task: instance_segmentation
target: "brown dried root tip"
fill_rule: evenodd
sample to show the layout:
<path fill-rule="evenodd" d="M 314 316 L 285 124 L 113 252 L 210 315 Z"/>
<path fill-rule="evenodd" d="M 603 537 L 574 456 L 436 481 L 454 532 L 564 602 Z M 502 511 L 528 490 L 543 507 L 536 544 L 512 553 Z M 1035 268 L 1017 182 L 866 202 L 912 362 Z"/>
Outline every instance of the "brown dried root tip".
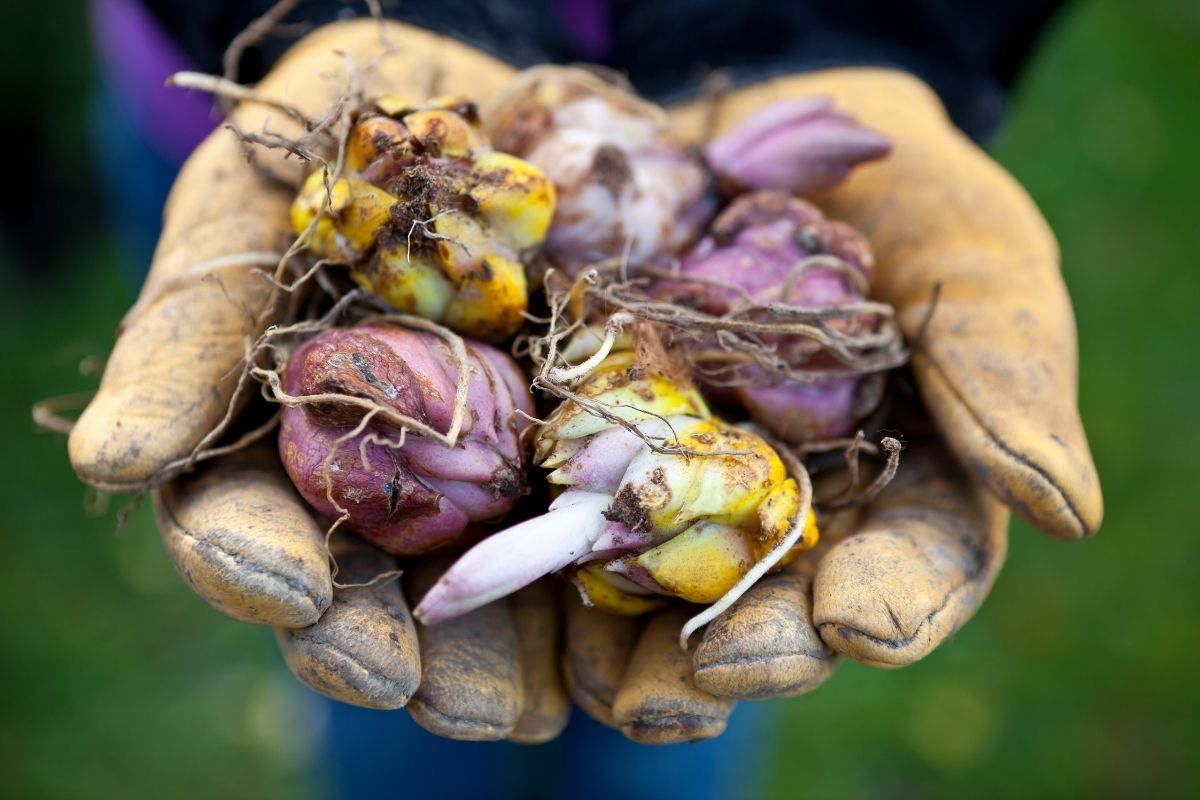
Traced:
<path fill-rule="evenodd" d="M 937 280 L 933 284 L 930 290 L 930 298 L 926 312 L 919 325 L 911 343 L 910 349 L 915 350 L 923 346 L 926 332 L 939 304 L 943 285 L 942 280 Z"/>
<path fill-rule="evenodd" d="M 858 453 L 861 442 L 862 432 L 858 436 L 847 450 L 846 455 L 847 466 L 851 473 L 847 488 L 830 500 L 822 503 L 822 510 L 829 512 L 870 504 L 881 493 L 894 478 L 898 470 L 902 445 L 898 439 L 891 437 L 881 438 L 880 447 L 887 453 L 887 459 L 882 470 L 870 484 L 859 492 L 854 491 L 857 487 L 859 474 Z"/>
<path fill-rule="evenodd" d="M 710 71 L 701 83 L 697 98 L 702 105 L 703 111 L 703 122 L 701 128 L 701 142 L 708 142 L 715 138 L 718 127 L 720 108 L 724 100 L 734 88 L 734 83 L 731 71 L 724 69 Z"/>
<path fill-rule="evenodd" d="M 35 424 L 40 430 L 58 433 L 66 435 L 71 433 L 75 423 L 73 419 L 63 416 L 64 412 L 80 412 L 88 405 L 95 394 L 93 390 L 52 397 L 35 403 L 31 409 L 32 418 Z"/>
<path fill-rule="evenodd" d="M 860 473 L 859 453 L 862 445 L 865 439 L 865 433 L 860 429 L 853 438 L 846 450 L 844 455 L 850 474 L 850 479 L 848 488 L 852 489 L 857 487 L 859 481 Z"/>
<path fill-rule="evenodd" d="M 681 649 L 687 650 L 689 637 L 697 630 L 715 619 L 727 610 L 775 566 L 797 543 L 803 534 L 812 505 L 813 493 L 812 483 L 805 468 L 785 446 L 781 448 L 777 442 L 768 442 L 776 448 L 792 476 L 797 482 L 800 494 L 799 506 L 789 531 L 765 556 L 758 561 L 716 602 L 687 621 L 682 628 L 679 641 Z"/>

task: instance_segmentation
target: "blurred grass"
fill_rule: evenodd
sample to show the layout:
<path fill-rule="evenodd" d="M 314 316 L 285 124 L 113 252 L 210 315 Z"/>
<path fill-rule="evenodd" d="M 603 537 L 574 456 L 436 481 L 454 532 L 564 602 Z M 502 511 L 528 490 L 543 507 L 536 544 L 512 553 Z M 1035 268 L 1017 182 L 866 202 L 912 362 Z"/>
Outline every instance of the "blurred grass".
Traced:
<path fill-rule="evenodd" d="M 1193 750 L 1200 739 L 1200 646 L 1200 569 L 1196 555 L 1200 430 L 1197 417 L 1200 274 L 1193 263 L 1200 244 L 1196 215 L 1200 165 L 1194 148 L 1200 113 L 1193 94 L 1200 71 L 1200 8 L 1188 0 L 1101 1 L 1079 4 L 1058 22 L 1029 70 L 995 154 L 1030 189 L 1061 239 L 1066 277 L 1076 302 L 1082 347 L 1081 404 L 1106 492 L 1107 518 L 1100 536 L 1086 543 L 1060 544 L 1015 524 L 1008 565 L 977 619 L 921 665 L 890 673 L 846 663 L 822 691 L 784 704 L 771 797 L 1183 797 L 1200 795 Z M 24 265 L 6 230 L 0 232 L 0 322 L 1 440 L 4 623 L 1 627 L 0 796 L 303 797 L 320 792 L 320 777 L 308 763 L 323 720 L 307 695 L 282 671 L 269 632 L 222 619 L 189 593 L 173 572 L 144 507 L 114 535 L 115 504 L 96 516 L 69 468 L 61 438 L 33 432 L 28 410 L 36 399 L 94 386 L 95 376 L 79 374 L 80 361 L 103 358 L 131 292 L 116 254 L 96 237 L 84 238 L 53 264 Z M 87 86 L 85 63 L 52 74 L 81 103 Z"/>
<path fill-rule="evenodd" d="M 120 497 L 101 512 L 70 471 L 62 437 L 33 431 L 30 405 L 46 397 L 95 387 L 97 375 L 80 373 L 80 363 L 102 363 L 134 290 L 119 256 L 100 233 L 108 209 L 96 206 L 88 130 L 89 98 L 95 87 L 84 2 L 48 5 L 18 0 L 6 4 L 0 38 L 3 128 L 19 138 L 6 163 L 13 190 L 5 193 L 0 242 L 0 460 L 0 545 L 0 598 L 4 608 L 0 645 L 0 797 L 307 797 L 322 786 L 309 763 L 322 723 L 320 705 L 282 669 L 270 630 L 236 624 L 219 616 L 187 590 L 164 553 L 147 507 L 138 510 L 121 533 L 114 532 Z"/>
<path fill-rule="evenodd" d="M 973 622 L 922 664 L 890 674 L 848 664 L 819 692 L 788 704 L 772 793 L 776 797 L 1196 797 L 1200 792 L 1195 746 L 1200 739 L 1200 650 L 1195 637 L 1200 619 L 1200 568 L 1195 554 L 1200 470 L 1200 339 L 1197 202 L 1200 193 L 1200 163 L 1196 151 L 1200 109 L 1194 97 L 1200 68 L 1200 6 L 1187 2 L 1081 2 L 1060 19 L 1026 73 L 1006 131 L 992 151 L 1031 192 L 1060 238 L 1066 279 L 1076 306 L 1081 346 L 1080 405 L 1105 490 L 1106 520 L 1097 538 L 1073 545 L 1049 540 L 1020 523 L 1012 527 L 1009 560 L 990 598 Z"/>
<path fill-rule="evenodd" d="M 6 271 L 4 299 L 0 301 L 0 330 L 7 344 L 0 362 L 1 403 L 6 432 L 0 444 L 5 479 L 0 482 L 0 504 L 6 509 L 0 579 L 6 611 L 0 630 L 0 682 L 4 695 L 0 739 L 0 797 L 152 797 L 180 792 L 189 797 L 304 797 L 313 790 L 306 762 L 322 723 L 312 698 L 281 669 L 270 630 L 241 625 L 220 617 L 187 590 L 164 553 L 147 506 L 134 513 L 124 531 L 115 533 L 115 515 L 125 498 L 115 498 L 102 513 L 88 508 L 97 499 L 81 488 L 66 462 L 64 441 L 56 435 L 32 433 L 30 404 L 50 394 L 93 387 L 97 378 L 78 373 L 81 360 L 104 358 L 129 295 L 115 255 L 101 249 L 80 253 L 49 280 L 30 285 Z"/>

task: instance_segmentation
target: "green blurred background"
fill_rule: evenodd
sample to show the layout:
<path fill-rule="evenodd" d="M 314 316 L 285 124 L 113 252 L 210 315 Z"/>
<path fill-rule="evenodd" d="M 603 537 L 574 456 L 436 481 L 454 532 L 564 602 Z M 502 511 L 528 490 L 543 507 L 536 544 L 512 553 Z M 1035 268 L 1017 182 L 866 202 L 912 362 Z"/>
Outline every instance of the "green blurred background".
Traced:
<path fill-rule="evenodd" d="M 1081 333 L 1081 405 L 1106 493 L 1107 518 L 1099 536 L 1085 543 L 1060 544 L 1015 524 L 1007 567 L 975 621 L 918 666 L 887 673 L 847 663 L 821 691 L 786 703 L 770 797 L 1200 797 L 1200 560 L 1195 536 L 1200 533 L 1200 314 L 1200 221 L 1200 100 L 1200 5 L 1191 0 L 1097 0 L 1075 4 L 1053 26 L 1025 75 L 994 153 L 1031 191 L 1059 235 Z M 83 7 L 7 3 L 0 60 L 11 179 L 0 236 L 0 354 L 2 550 L 0 584 L 5 611 L 0 629 L 0 796 L 300 797 L 321 795 L 323 776 L 311 757 L 324 720 L 320 708 L 283 669 L 269 632 L 223 619 L 189 593 L 168 562 L 145 506 L 116 534 L 113 522 L 122 497 L 107 503 L 82 489 L 69 469 L 62 437 L 35 432 L 29 409 L 40 398 L 89 388 L 133 291 L 90 190 L 86 103 L 95 83 Z M 33 202 L 36 230 L 17 237 L 9 224 L 13 210 Z M 17 239 L 41 241 L 35 260 Z M 31 193 L 29 182 L 46 175 L 49 189 Z"/>

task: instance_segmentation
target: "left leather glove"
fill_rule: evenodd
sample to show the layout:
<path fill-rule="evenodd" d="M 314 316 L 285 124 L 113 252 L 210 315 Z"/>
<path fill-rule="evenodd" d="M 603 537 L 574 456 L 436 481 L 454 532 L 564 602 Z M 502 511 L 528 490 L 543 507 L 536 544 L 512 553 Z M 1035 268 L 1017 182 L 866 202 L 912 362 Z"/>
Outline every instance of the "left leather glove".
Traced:
<path fill-rule="evenodd" d="M 557 735 L 569 712 L 556 672 L 556 606 L 533 589 L 519 598 L 483 608 L 453 626 L 417 632 L 398 580 L 344 590 L 334 586 L 320 526 L 291 486 L 271 448 L 258 448 L 211 461 L 195 474 L 176 478 L 191 452 L 227 413 L 247 341 L 273 320 L 266 305 L 271 285 L 259 271 L 274 264 L 293 239 L 288 213 L 303 166 L 279 150 L 256 149 L 251 163 L 233 133 L 222 128 L 209 136 L 183 166 L 165 210 L 163 231 L 147 283 L 122 327 L 96 397 L 75 426 L 68 443 L 73 466 L 83 481 L 109 491 L 128 491 L 155 485 L 154 505 L 165 542 L 181 574 L 202 597 L 234 619 L 274 626 L 289 667 L 308 685 L 338 700 L 376 708 L 409 707 L 415 719 L 434 733 L 457 738 L 541 741 Z M 346 59 L 352 58 L 365 96 L 391 93 L 423 98 L 436 91 L 484 97 L 498 90 L 513 71 L 507 66 L 465 45 L 404 25 L 367 20 L 326 26 L 299 41 L 255 89 L 317 120 L 351 84 Z M 393 559 L 354 540 L 334 539 L 342 584 L 362 583 L 396 566 Z M 242 102 L 229 121 L 248 133 L 274 132 L 295 137 L 303 133 L 300 123 L 278 107 Z"/>
<path fill-rule="evenodd" d="M 336 533 L 329 546 L 338 566 L 336 586 L 324 546 L 324 528 L 315 521 L 282 471 L 273 447 L 256 446 L 170 483 L 154 494 L 154 508 L 164 542 L 181 575 L 199 596 L 233 619 L 274 626 L 287 665 L 300 680 L 329 698 L 378 710 L 407 707 L 414 720 L 435 734 L 456 739 L 540 742 L 555 738 L 566 723 L 569 709 L 558 671 L 558 606 L 551 590 L 541 583 L 441 626 L 416 628 L 408 602 L 424 591 L 445 565 L 426 559 L 399 578 L 382 577 L 397 568 L 396 559 L 355 538 Z"/>

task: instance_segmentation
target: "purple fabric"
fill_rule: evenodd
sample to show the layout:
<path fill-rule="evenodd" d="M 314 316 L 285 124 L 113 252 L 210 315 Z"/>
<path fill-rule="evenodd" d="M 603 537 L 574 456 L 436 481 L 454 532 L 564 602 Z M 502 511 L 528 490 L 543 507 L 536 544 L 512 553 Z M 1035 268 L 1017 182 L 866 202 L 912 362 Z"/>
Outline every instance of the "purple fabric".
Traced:
<path fill-rule="evenodd" d="M 600 60 L 610 54 L 612 47 L 611 11 L 609 0 L 551 0 L 551 5 L 555 15 L 560 22 L 569 41 L 577 47 L 584 56 L 590 59 Z"/>
<path fill-rule="evenodd" d="M 121 111 L 127 115 L 131 124 L 160 155 L 176 164 L 181 164 L 186 157 L 217 124 L 212 99 L 204 94 L 165 87 L 165 81 L 172 73 L 195 67 L 163 30 L 151 13 L 137 0 L 91 0 L 92 36 L 102 70 Z"/>

